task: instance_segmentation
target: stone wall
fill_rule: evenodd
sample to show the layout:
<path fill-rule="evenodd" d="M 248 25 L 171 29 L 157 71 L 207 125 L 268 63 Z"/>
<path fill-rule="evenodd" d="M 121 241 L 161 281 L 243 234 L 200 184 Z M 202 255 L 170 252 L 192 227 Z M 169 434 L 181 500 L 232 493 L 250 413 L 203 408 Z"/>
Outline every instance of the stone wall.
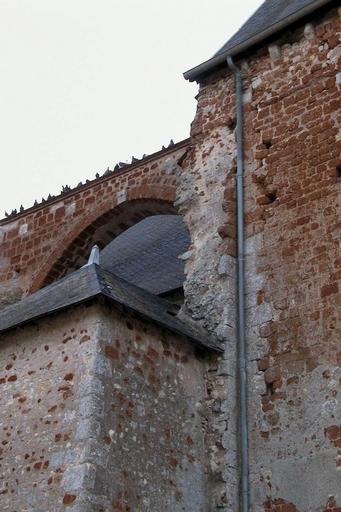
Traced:
<path fill-rule="evenodd" d="M 219 365 L 211 368 L 208 385 L 211 390 L 207 403 L 210 414 L 209 431 L 210 477 L 215 489 L 209 510 L 224 510 L 235 511 L 238 497 L 237 450 L 236 430 L 237 426 L 236 391 L 236 350 L 235 313 L 236 309 L 235 216 L 235 152 L 234 131 L 235 123 L 230 116 L 234 99 L 228 89 L 233 87 L 233 81 L 213 80 L 199 88 L 197 115 L 192 125 L 191 145 L 181 163 L 182 173 L 176 204 L 190 233 L 192 243 L 188 252 L 184 255 L 186 259 L 184 288 L 185 294 L 185 304 L 181 313 L 199 321 L 226 346 L 224 358 Z"/>
<path fill-rule="evenodd" d="M 96 316 L 84 307 L 78 310 L 66 312 L 59 315 L 2 335 L 0 341 L 0 358 L 1 362 L 0 393 L 1 412 L 0 427 L 1 434 L 0 507 L 3 512 L 41 512 L 61 510 L 73 501 L 73 493 L 69 493 L 64 484 L 64 473 L 81 457 L 84 446 L 80 429 L 80 417 L 85 413 L 86 403 L 79 393 L 78 389 L 81 377 L 86 370 L 88 360 L 92 358 L 96 348 Z"/>
<path fill-rule="evenodd" d="M 310 512 L 337 510 L 341 506 L 340 451 L 340 288 L 340 197 L 341 191 L 340 76 L 340 9 L 334 8 L 328 12 L 324 11 L 248 56 L 241 63 L 244 77 L 245 137 L 245 195 L 247 253 L 246 262 L 247 314 L 251 495 L 252 511 L 289 511 Z M 238 462 L 234 455 L 237 445 L 234 383 L 236 346 L 234 312 L 235 276 L 235 202 L 234 198 L 235 110 L 234 81 L 227 69 L 205 78 L 200 85 L 197 114 L 192 126 L 191 145 L 182 163 L 183 175 L 177 201 L 191 234 L 192 249 L 187 258 L 185 291 L 187 310 L 226 341 L 225 362 L 210 373 L 217 380 L 224 379 L 227 395 L 218 404 L 210 403 L 214 418 L 211 466 L 215 467 L 217 498 L 212 510 L 234 511 L 238 509 L 236 486 L 238 479 Z M 222 447 L 226 452 L 222 463 Z"/>
<path fill-rule="evenodd" d="M 1 390 L 0 507 L 3 512 L 52 512 L 66 510 L 73 512 L 96 512 L 181 511 L 206 512 L 210 492 L 206 466 L 205 437 L 207 418 L 205 407 L 206 387 L 204 377 L 206 362 L 212 356 L 198 353 L 189 342 L 133 316 L 101 303 L 90 306 L 79 306 L 1 336 L 0 347 L 1 370 L 0 383 Z"/>
<path fill-rule="evenodd" d="M 207 476 L 207 467 L 205 445 L 205 425 L 206 421 L 205 406 L 204 357 L 196 355 L 194 348 L 187 342 L 126 314 L 116 317 L 109 311 L 101 323 L 100 334 L 101 351 L 110 365 L 110 370 L 105 380 L 103 437 L 94 449 L 101 461 L 110 503 L 114 511 L 134 511 L 207 512 L 210 491 Z"/>
<path fill-rule="evenodd" d="M 240 63 L 244 77 L 246 267 L 251 499 L 251 512 L 336 512 L 341 508 L 340 457 L 340 291 L 341 287 L 340 226 L 341 163 L 340 106 L 341 65 L 340 60 L 340 9 L 334 8 L 328 13 L 326 9 L 249 54 Z M 235 87 L 233 78 L 226 68 L 204 79 L 200 85 L 197 114 L 191 128 L 191 142 L 168 156 L 168 163 L 154 167 L 132 168 L 141 174 L 135 178 L 127 171 L 104 179 L 45 206 L 1 224 L 2 242 L 2 291 L 7 302 L 41 285 L 56 261 L 61 263 L 61 272 L 72 259 L 64 252 L 74 240 L 83 250 L 110 220 L 104 215 L 126 199 L 151 198 L 144 215 L 157 210 L 160 198 L 172 211 L 172 202 L 183 217 L 191 234 L 192 245 L 183 257 L 186 261 L 185 304 L 181 313 L 197 320 L 227 345 L 222 361 L 210 361 L 206 371 L 206 395 L 201 383 L 196 397 L 208 454 L 209 473 L 206 483 L 213 492 L 205 491 L 208 503 L 198 504 L 190 493 L 194 479 L 203 500 L 202 474 L 196 465 L 187 490 L 180 483 L 189 467 L 190 444 L 176 427 L 186 424 L 186 415 L 174 417 L 174 453 L 163 460 L 161 473 L 168 471 L 180 477 L 158 482 L 174 510 L 188 507 L 191 500 L 210 511 L 231 512 L 238 510 L 238 438 L 237 434 L 235 298 L 236 294 L 235 199 Z M 120 396 L 118 391 L 113 405 L 118 414 L 134 414 L 130 403 L 142 384 L 138 399 L 144 399 L 150 409 L 153 395 L 152 386 L 174 371 L 175 360 L 179 365 L 177 383 L 185 401 L 186 364 L 170 358 L 165 365 L 141 374 L 138 362 L 146 355 L 149 367 L 154 359 L 146 350 L 145 332 L 140 340 L 132 340 L 134 329 L 128 328 L 130 343 L 142 343 L 127 360 L 134 361 L 134 386 Z M 97 342 L 103 365 L 103 384 L 112 371 L 128 379 L 118 353 L 127 349 L 107 340 L 111 321 L 102 318 L 102 333 Z M 122 510 L 137 507 L 137 495 L 130 504 L 124 494 L 132 483 L 109 464 L 108 473 L 119 485 L 111 489 L 110 499 Z M 131 224 L 141 218 L 141 210 L 133 211 L 128 200 L 128 210 L 122 210 L 122 230 L 132 210 Z M 135 444 L 133 430 L 136 422 L 132 416 L 121 445 Z M 148 505 L 146 493 L 138 494 L 147 509 L 160 508 L 154 489 L 150 487 L 152 501 Z M 115 438 L 107 425 L 106 442 L 100 447 L 115 452 Z M 192 440 L 199 439 L 198 418 L 194 412 Z M 71 488 L 64 491 L 75 497 L 74 511 L 82 498 Z M 96 398 L 89 410 L 95 417 L 97 404 L 109 405 Z M 149 432 L 148 447 L 156 442 L 155 432 Z M 143 479 L 136 475 L 137 486 L 143 489 Z M 157 425 L 157 412 L 147 419 Z M 148 474 L 155 476 L 153 458 Z M 93 396 L 101 396 L 99 382 Z M 199 368 L 195 362 L 192 369 L 194 378 Z M 175 393 L 175 380 L 167 388 Z M 107 410 L 111 422 L 117 416 Z M 204 454 L 199 449 L 196 464 Z M 98 507 L 103 507 L 103 498 L 99 498 Z M 182 442 L 187 449 L 180 453 Z"/>

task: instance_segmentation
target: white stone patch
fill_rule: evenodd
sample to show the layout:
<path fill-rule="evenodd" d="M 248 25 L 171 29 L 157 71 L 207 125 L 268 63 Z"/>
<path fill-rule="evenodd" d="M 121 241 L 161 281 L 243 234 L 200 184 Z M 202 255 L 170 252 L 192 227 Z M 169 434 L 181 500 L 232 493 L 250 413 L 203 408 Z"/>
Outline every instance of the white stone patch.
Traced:
<path fill-rule="evenodd" d="M 259 77 L 255 77 L 257 78 L 252 79 L 252 81 L 251 85 L 253 89 L 255 89 L 261 85 L 262 83 L 262 79 Z"/>
<path fill-rule="evenodd" d="M 25 222 L 25 224 L 22 224 L 19 228 L 19 235 L 23 235 L 27 233 L 28 231 L 28 226 Z"/>
<path fill-rule="evenodd" d="M 315 30 L 314 32 L 314 27 L 311 23 L 307 23 L 305 26 L 304 31 L 304 35 L 307 40 L 310 40 L 314 38 Z"/>
<path fill-rule="evenodd" d="M 178 256 L 178 259 L 180 259 L 184 261 L 188 260 L 189 259 L 193 256 L 193 251 L 188 251 Z"/>
<path fill-rule="evenodd" d="M 118 204 L 120 204 L 126 201 L 126 189 L 119 191 L 116 194 L 117 205 Z"/>
<path fill-rule="evenodd" d="M 269 54 L 271 59 L 274 60 L 275 60 L 281 57 L 281 51 L 279 46 L 274 44 L 273 45 L 269 45 L 268 48 Z"/>
<path fill-rule="evenodd" d="M 166 159 L 163 165 L 163 169 L 164 173 L 168 175 L 172 175 L 177 169 L 177 165 L 173 157 L 171 157 Z"/>
<path fill-rule="evenodd" d="M 234 266 L 231 265 L 230 256 L 226 255 L 222 255 L 219 262 L 218 267 L 218 273 L 220 276 L 229 275 L 229 270 L 231 275 L 232 272 L 230 271 L 234 270 Z"/>
<path fill-rule="evenodd" d="M 329 61 L 336 65 L 341 57 L 341 47 L 339 46 L 338 46 L 328 52 L 327 57 Z"/>
<path fill-rule="evenodd" d="M 253 380 L 253 387 L 255 394 L 260 395 L 265 395 L 267 390 L 266 387 L 265 379 L 264 378 L 264 374 L 261 372 L 260 372 L 255 375 L 254 376 L 252 380 Z"/>
<path fill-rule="evenodd" d="M 248 90 L 243 93 L 243 103 L 244 105 L 250 103 L 252 100 L 252 91 L 250 87 Z"/>
<path fill-rule="evenodd" d="M 261 249 L 263 244 L 263 235 L 260 233 L 246 239 L 245 244 L 245 254 L 247 255 L 254 256 L 254 259 L 257 252 L 257 251 Z"/>
<path fill-rule="evenodd" d="M 339 85 L 341 84 L 341 72 L 340 72 L 336 74 L 336 84 Z"/>
<path fill-rule="evenodd" d="M 18 221 L 16 220 L 12 222 L 3 226 L 0 228 L 2 231 L 4 233 L 16 228 L 18 224 Z"/>
<path fill-rule="evenodd" d="M 56 210 L 63 206 L 64 206 L 64 201 L 58 201 L 60 202 L 51 205 L 49 211 L 51 213 L 55 213 Z"/>
<path fill-rule="evenodd" d="M 295 56 L 292 60 L 294 63 L 297 63 L 301 61 L 302 60 L 302 56 L 300 55 Z"/>
<path fill-rule="evenodd" d="M 71 216 L 75 213 L 76 209 L 76 204 L 74 201 L 66 206 L 66 214 L 67 216 Z"/>

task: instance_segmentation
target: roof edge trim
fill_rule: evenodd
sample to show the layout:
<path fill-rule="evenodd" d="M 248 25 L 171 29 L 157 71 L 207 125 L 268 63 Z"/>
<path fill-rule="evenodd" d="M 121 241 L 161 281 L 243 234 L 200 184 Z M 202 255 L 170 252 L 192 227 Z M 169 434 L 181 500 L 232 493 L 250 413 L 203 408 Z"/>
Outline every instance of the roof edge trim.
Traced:
<path fill-rule="evenodd" d="M 217 66 L 225 61 L 228 55 L 229 56 L 233 57 L 248 49 L 252 46 L 260 42 L 292 24 L 307 15 L 310 14 L 319 8 L 331 2 L 333 0 L 315 0 L 317 1 L 295 12 L 279 22 L 274 24 L 238 45 L 237 45 L 223 53 L 215 56 L 199 65 L 183 73 L 183 75 L 186 80 L 193 81 L 198 80 L 201 76 L 210 72 Z"/>

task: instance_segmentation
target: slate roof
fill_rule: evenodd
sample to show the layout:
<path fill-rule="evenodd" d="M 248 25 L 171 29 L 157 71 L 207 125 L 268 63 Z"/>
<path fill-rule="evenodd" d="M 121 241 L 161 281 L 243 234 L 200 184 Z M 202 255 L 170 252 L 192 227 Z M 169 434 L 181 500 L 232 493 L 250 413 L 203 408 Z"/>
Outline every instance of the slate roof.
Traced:
<path fill-rule="evenodd" d="M 159 295 L 182 287 L 184 280 L 184 262 L 177 257 L 189 249 L 190 237 L 182 218 L 176 215 L 155 215 L 147 218 L 130 228 L 116 238 L 101 251 L 100 258 L 101 267 L 108 270 L 123 279 L 155 294 Z"/>
<path fill-rule="evenodd" d="M 248 40 L 257 34 L 262 32 L 272 26 L 283 20 L 289 16 L 305 7 L 315 3 L 315 0 L 266 0 L 246 22 L 242 26 L 234 36 L 230 39 L 225 44 L 215 55 L 217 55 L 228 52 L 233 48 Z"/>
<path fill-rule="evenodd" d="M 199 326 L 188 324 L 175 316 L 178 311 L 177 306 L 142 289 L 114 275 L 95 264 L 87 265 L 56 282 L 42 289 L 20 301 L 0 311 L 0 333 L 4 332 L 32 321 L 66 309 L 72 306 L 92 300 L 96 298 L 103 297 L 113 303 L 124 307 L 136 313 L 142 317 L 150 320 L 161 326 L 186 337 L 194 344 L 219 351 L 223 349 Z"/>
<path fill-rule="evenodd" d="M 204 71 L 204 67 L 206 73 L 224 61 L 227 55 L 233 56 L 246 50 L 256 43 L 259 43 L 266 38 L 322 6 L 329 3 L 334 0 L 266 0 L 256 11 L 228 41 L 223 46 L 212 58 L 196 67 L 184 73 L 185 78 L 192 80 L 196 80 Z"/>

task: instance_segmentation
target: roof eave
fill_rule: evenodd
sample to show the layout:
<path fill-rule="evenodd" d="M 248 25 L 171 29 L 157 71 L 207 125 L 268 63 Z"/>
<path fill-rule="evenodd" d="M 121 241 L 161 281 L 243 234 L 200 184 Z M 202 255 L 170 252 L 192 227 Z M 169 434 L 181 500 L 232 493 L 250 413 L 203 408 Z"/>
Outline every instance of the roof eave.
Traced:
<path fill-rule="evenodd" d="M 85 266 L 60 280 L 46 287 L 18 302 L 0 311 L 0 335 L 8 331 L 64 310 L 93 300 L 102 297 L 117 305 L 122 306 L 151 321 L 175 333 L 185 337 L 198 346 L 220 352 L 224 351 L 219 343 L 214 340 L 201 328 L 195 328 L 172 315 L 166 314 L 173 305 L 162 299 L 112 274 L 94 263 Z M 110 282 L 109 277 L 114 280 L 113 285 L 117 287 L 110 293 Z M 139 300 L 145 305 L 141 308 L 138 304 Z"/>
<path fill-rule="evenodd" d="M 319 8 L 331 2 L 333 0 L 316 0 L 315 2 L 295 12 L 279 22 L 274 24 L 238 45 L 231 48 L 223 53 L 214 56 L 210 59 L 195 67 L 183 73 L 183 75 L 186 80 L 193 81 L 197 80 L 204 75 L 206 75 L 214 70 L 226 60 L 227 56 L 235 57 L 240 54 L 278 32 L 286 28 L 300 19 L 310 14 Z"/>

